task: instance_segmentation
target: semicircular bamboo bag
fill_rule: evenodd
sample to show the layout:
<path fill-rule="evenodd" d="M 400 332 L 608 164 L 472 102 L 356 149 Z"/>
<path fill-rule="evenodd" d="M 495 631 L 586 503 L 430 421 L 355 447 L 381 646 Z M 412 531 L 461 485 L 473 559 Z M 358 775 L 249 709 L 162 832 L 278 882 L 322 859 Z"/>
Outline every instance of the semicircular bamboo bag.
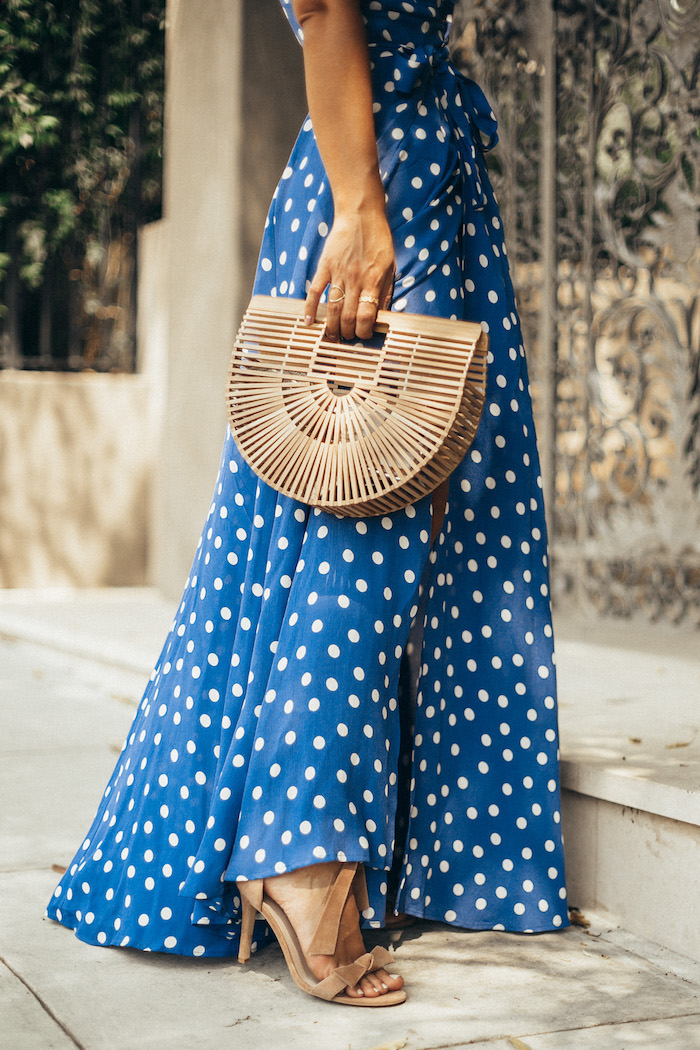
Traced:
<path fill-rule="evenodd" d="M 232 354 L 227 385 L 227 405 L 231 430 L 241 454 L 259 477 L 282 493 L 310 505 L 357 518 L 396 511 L 435 489 L 458 465 L 474 439 L 485 398 L 488 338 L 479 324 L 379 310 L 373 344 L 382 341 L 381 346 L 324 340 L 325 308 L 319 307 L 318 322 L 308 327 L 304 322 L 304 300 L 253 296 L 241 325 Z"/>

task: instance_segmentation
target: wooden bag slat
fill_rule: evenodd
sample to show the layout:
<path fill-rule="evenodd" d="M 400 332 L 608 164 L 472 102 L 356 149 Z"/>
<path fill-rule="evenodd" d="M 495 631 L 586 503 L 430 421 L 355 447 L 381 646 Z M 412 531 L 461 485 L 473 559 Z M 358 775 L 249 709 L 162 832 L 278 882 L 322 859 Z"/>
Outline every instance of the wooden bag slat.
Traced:
<path fill-rule="evenodd" d="M 332 342 L 324 338 L 325 307 L 319 307 L 317 324 L 304 324 L 304 301 L 257 296 L 252 299 L 242 323 L 232 354 L 227 387 L 227 407 L 232 432 L 243 457 L 263 480 L 285 494 L 309 504 L 354 517 L 391 513 L 431 492 L 457 466 L 474 438 L 485 398 L 488 339 L 478 323 L 379 311 L 375 330 L 384 337 L 380 345 Z"/>
<path fill-rule="evenodd" d="M 412 361 L 403 377 L 390 376 L 376 384 L 368 380 L 358 378 L 357 374 L 342 370 L 341 364 L 334 370 L 333 378 L 336 383 L 349 383 L 367 390 L 377 386 L 388 391 L 396 388 L 398 383 L 405 387 L 407 377 L 420 377 L 422 388 L 440 393 L 451 394 L 454 398 L 454 383 L 464 372 L 464 363 L 462 359 L 460 367 L 442 368 L 436 363 Z M 267 359 L 261 357 L 256 363 L 255 370 L 247 368 L 239 372 L 238 385 L 245 385 L 250 389 L 265 389 L 272 376 L 279 377 L 290 382 L 310 381 L 320 383 L 325 382 L 326 377 L 319 376 L 315 373 L 308 377 L 299 371 L 291 371 L 268 363 Z"/>

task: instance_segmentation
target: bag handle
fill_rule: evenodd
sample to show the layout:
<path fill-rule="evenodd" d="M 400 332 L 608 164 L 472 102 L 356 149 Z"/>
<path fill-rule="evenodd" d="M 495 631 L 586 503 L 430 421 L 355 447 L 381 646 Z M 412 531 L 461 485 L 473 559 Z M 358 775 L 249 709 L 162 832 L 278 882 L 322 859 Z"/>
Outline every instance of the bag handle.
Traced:
<path fill-rule="evenodd" d="M 333 342 L 325 337 L 325 307 L 321 303 L 317 319 L 323 326 L 311 352 L 307 374 L 311 378 L 354 385 L 359 384 L 362 388 L 377 387 L 391 339 L 391 325 L 387 320 L 376 321 L 373 330 L 373 336 L 384 335 L 381 346 L 366 345 L 372 341 L 357 340 L 353 342 L 342 340 Z"/>

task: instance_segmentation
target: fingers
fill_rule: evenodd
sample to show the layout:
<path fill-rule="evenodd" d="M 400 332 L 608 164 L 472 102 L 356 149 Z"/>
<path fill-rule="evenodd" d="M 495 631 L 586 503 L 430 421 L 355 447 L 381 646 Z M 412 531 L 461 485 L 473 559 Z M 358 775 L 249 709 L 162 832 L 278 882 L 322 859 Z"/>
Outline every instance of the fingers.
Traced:
<path fill-rule="evenodd" d="M 334 341 L 338 340 L 341 332 L 341 316 L 344 310 L 346 295 L 343 285 L 329 280 L 330 276 L 319 268 L 309 287 L 305 303 L 304 320 L 307 325 L 313 324 L 316 320 L 319 303 L 324 291 L 328 288 L 325 336 L 330 340 Z"/>
<path fill-rule="evenodd" d="M 356 338 L 367 340 L 373 335 L 378 309 L 390 306 L 393 289 L 393 278 L 395 263 L 393 252 L 386 244 L 381 251 L 365 251 L 362 244 L 358 245 L 358 235 L 351 231 L 351 236 L 341 223 L 336 238 L 334 226 L 323 250 L 317 270 L 308 288 L 305 304 L 305 324 L 310 325 L 316 321 L 320 300 L 327 290 L 326 339 L 335 340 L 341 338 L 351 341 Z M 358 262 L 361 248 L 365 258 Z M 371 254 L 373 259 L 368 263 L 366 257 Z"/>
<path fill-rule="evenodd" d="M 335 340 L 342 336 L 344 340 L 368 339 L 372 336 L 380 301 L 379 294 L 366 291 L 350 291 L 341 284 L 341 278 L 329 284 L 327 299 L 326 332 L 328 339 Z M 317 299 L 314 306 L 318 306 Z M 307 307 L 309 301 L 307 296 Z"/>
<path fill-rule="evenodd" d="M 393 295 L 394 279 L 394 269 L 392 268 L 387 274 L 381 285 L 373 288 L 365 287 L 358 296 L 355 314 L 355 333 L 359 339 L 370 339 L 373 333 L 378 311 L 390 309 Z M 349 317 L 348 326 L 352 323 Z"/>
<path fill-rule="evenodd" d="M 356 336 L 356 320 L 359 290 L 347 290 L 345 298 L 341 318 L 340 329 L 342 337 L 347 340 L 353 340 Z"/>
<path fill-rule="evenodd" d="M 315 277 L 309 288 L 305 304 L 305 324 L 310 325 L 315 322 L 319 303 L 324 290 L 328 286 L 326 322 L 326 334 L 329 339 L 336 340 L 341 336 L 348 341 L 357 338 L 366 340 L 372 337 L 380 303 L 390 305 L 393 278 L 389 279 L 387 287 L 370 290 L 351 291 L 344 287 L 340 278 L 321 287 L 320 280 Z"/>
<path fill-rule="evenodd" d="M 364 289 L 353 292 L 346 290 L 341 316 L 340 329 L 342 337 L 347 340 L 351 340 L 355 338 L 368 339 L 372 336 L 376 319 L 379 302 L 379 295 Z"/>
<path fill-rule="evenodd" d="M 309 325 L 313 324 L 316 320 L 318 306 L 322 295 L 328 283 L 330 276 L 325 269 L 319 265 L 315 275 L 309 286 L 306 297 L 304 314 L 305 324 Z"/>
<path fill-rule="evenodd" d="M 358 298 L 355 321 L 355 331 L 358 338 L 363 339 L 370 339 L 373 333 L 380 301 L 379 295 L 369 292 L 363 291 Z"/>
<path fill-rule="evenodd" d="M 307 294 L 305 305 L 305 325 L 311 325 L 315 322 L 318 307 L 321 295 L 316 289 L 310 288 Z"/>
<path fill-rule="evenodd" d="M 338 283 L 331 282 L 326 300 L 327 305 L 326 324 L 326 333 L 329 338 L 334 341 L 339 339 L 342 329 L 342 314 L 345 308 L 346 296 L 345 290 L 339 278 Z"/>

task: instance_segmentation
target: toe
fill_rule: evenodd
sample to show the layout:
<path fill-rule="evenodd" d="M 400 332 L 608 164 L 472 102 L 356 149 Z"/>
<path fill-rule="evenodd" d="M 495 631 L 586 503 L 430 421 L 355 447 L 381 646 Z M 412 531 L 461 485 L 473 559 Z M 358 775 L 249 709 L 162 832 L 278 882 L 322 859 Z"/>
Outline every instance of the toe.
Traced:
<path fill-rule="evenodd" d="M 364 998 L 364 993 L 360 985 L 355 986 L 346 988 L 346 994 L 353 998 Z"/>
<path fill-rule="evenodd" d="M 403 986 L 403 979 L 397 975 L 390 975 L 384 970 L 379 970 L 365 976 L 356 988 L 360 989 L 366 997 L 374 998 L 399 989 Z"/>
<path fill-rule="evenodd" d="M 366 997 L 376 997 L 383 994 L 384 990 L 381 985 L 381 982 L 374 977 L 374 975 L 368 975 L 363 977 L 358 986 L 362 991 Z"/>
<path fill-rule="evenodd" d="M 395 974 L 389 974 L 385 969 L 381 969 L 375 972 L 376 976 L 385 988 L 391 991 L 397 990 L 403 987 L 404 982 L 402 976 Z"/>

